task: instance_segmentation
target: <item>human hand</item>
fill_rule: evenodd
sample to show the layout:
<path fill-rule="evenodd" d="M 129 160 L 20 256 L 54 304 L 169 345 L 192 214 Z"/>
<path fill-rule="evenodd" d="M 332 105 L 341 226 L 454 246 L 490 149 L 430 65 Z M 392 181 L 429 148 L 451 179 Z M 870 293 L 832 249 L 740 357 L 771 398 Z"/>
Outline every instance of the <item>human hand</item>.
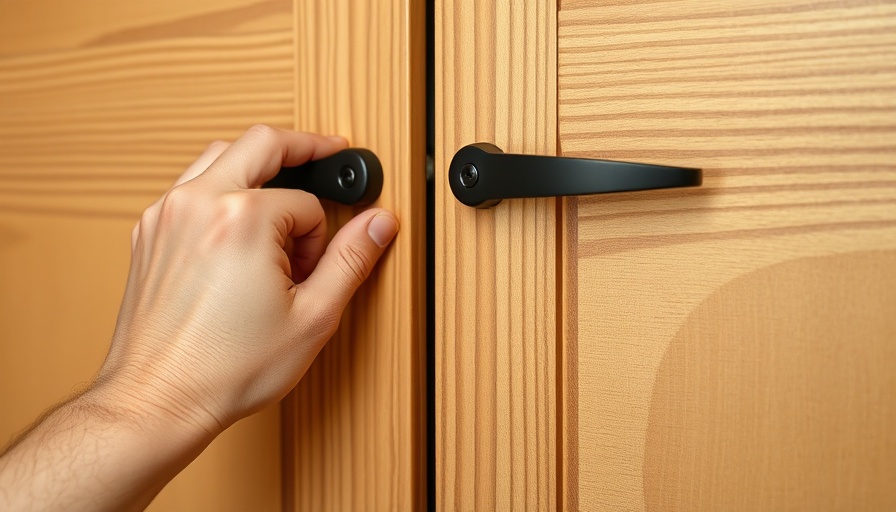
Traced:
<path fill-rule="evenodd" d="M 368 210 L 347 223 L 327 246 L 325 218 L 317 198 L 300 190 L 257 189 L 284 167 L 327 156 L 347 146 L 345 140 L 258 126 L 232 144 L 213 143 L 162 198 L 147 209 L 133 232 L 131 270 L 110 351 L 95 381 L 88 389 L 51 409 L 25 433 L 0 452 L 0 510 L 140 510 L 218 434 L 235 421 L 283 397 L 296 384 L 337 325 L 343 309 L 398 231 L 395 215 L 381 209 Z"/>
<path fill-rule="evenodd" d="M 336 328 L 344 307 L 377 262 L 399 227 L 394 215 L 382 209 L 368 210 L 351 220 L 326 246 L 326 220 L 319 202 L 313 195 L 297 190 L 256 188 L 277 174 L 281 166 L 294 166 L 335 153 L 346 146 L 346 140 L 259 126 L 251 129 L 233 144 L 213 143 L 162 198 L 146 210 L 133 233 L 131 270 L 110 352 L 99 373 L 92 396 L 107 396 L 141 414 L 170 416 L 173 421 L 201 428 L 213 437 L 234 422 L 278 400 L 294 387 Z"/>

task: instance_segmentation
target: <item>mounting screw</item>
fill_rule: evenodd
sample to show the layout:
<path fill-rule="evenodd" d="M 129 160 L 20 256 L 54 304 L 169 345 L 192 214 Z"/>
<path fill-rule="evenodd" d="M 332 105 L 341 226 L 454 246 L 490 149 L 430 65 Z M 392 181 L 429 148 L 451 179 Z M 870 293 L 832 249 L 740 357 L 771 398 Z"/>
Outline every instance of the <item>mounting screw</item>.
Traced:
<path fill-rule="evenodd" d="M 348 166 L 344 166 L 340 171 L 338 179 L 339 184 L 343 188 L 348 189 L 352 187 L 355 181 L 355 172 L 352 168 Z"/>
<path fill-rule="evenodd" d="M 464 165 L 460 172 L 460 180 L 462 185 L 466 188 L 471 188 L 477 184 L 479 178 L 479 174 L 477 168 L 473 164 L 469 163 Z"/>

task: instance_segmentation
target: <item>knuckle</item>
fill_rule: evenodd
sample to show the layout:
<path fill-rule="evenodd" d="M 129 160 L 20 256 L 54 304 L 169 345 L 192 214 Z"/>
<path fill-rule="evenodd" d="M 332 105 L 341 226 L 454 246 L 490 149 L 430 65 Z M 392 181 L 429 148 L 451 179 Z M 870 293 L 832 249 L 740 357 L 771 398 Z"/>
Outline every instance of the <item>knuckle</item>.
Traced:
<path fill-rule="evenodd" d="M 338 251 L 338 255 L 339 267 L 355 289 L 366 279 L 372 265 L 372 259 L 368 254 L 358 247 L 352 244 L 347 244 Z"/>
<path fill-rule="evenodd" d="M 209 195 L 203 192 L 202 189 L 188 182 L 170 189 L 157 205 L 157 224 L 166 226 L 189 219 L 197 220 L 204 217 L 203 213 L 207 208 Z"/>
<path fill-rule="evenodd" d="M 155 223 L 155 219 L 158 217 L 158 211 L 159 203 L 157 202 L 151 205 L 144 210 L 141 215 L 140 219 L 135 227 L 135 231 L 139 232 L 142 226 L 151 226 Z"/>
<path fill-rule="evenodd" d="M 220 196 L 218 203 L 218 218 L 223 219 L 230 224 L 243 221 L 254 216 L 259 207 L 258 200 L 251 194 L 231 192 Z"/>
<path fill-rule="evenodd" d="M 162 208 L 180 208 L 189 203 L 187 188 L 182 186 L 177 186 L 170 190 L 165 196 L 162 202 Z"/>
<path fill-rule="evenodd" d="M 246 134 L 251 137 L 256 138 L 262 141 L 270 141 L 274 139 L 276 135 L 276 129 L 268 125 L 262 124 L 258 124 L 251 127 L 247 130 Z"/>
<path fill-rule="evenodd" d="M 231 243 L 245 238 L 253 228 L 259 226 L 258 215 L 258 200 L 250 194 L 233 192 L 222 195 L 218 198 L 212 211 L 213 216 L 210 220 L 209 227 L 210 239 L 214 245 Z"/>
<path fill-rule="evenodd" d="M 342 311 L 341 309 L 322 304 L 318 302 L 310 301 L 300 309 L 303 311 L 302 322 L 305 337 L 312 339 L 319 339 L 324 340 L 329 339 L 338 327 Z"/>
<path fill-rule="evenodd" d="M 211 153 L 214 152 L 222 152 L 229 147 L 230 144 L 228 142 L 221 140 L 214 140 L 207 146 L 206 151 Z"/>
<path fill-rule="evenodd" d="M 159 216 L 161 221 L 169 221 L 186 213 L 192 202 L 190 195 L 187 188 L 182 186 L 177 186 L 169 191 L 162 200 Z"/>

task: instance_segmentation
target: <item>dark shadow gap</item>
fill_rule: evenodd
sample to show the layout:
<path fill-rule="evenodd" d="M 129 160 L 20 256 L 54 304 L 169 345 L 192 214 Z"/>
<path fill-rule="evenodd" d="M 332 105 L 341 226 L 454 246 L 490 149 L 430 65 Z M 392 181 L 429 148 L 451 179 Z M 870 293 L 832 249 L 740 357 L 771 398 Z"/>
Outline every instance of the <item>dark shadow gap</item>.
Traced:
<path fill-rule="evenodd" d="M 426 173 L 426 432 L 427 510 L 436 511 L 436 491 L 435 380 L 435 197 L 434 168 L 435 136 L 434 85 L 435 63 L 434 0 L 426 0 L 426 150 L 427 156 Z"/>

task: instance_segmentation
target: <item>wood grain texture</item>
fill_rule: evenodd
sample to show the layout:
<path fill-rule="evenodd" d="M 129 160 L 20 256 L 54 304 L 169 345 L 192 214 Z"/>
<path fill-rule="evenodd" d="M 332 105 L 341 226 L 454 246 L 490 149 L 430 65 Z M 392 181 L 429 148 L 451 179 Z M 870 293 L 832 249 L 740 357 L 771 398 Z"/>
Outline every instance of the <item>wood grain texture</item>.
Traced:
<path fill-rule="evenodd" d="M 447 166 L 458 148 L 474 142 L 493 142 L 505 151 L 555 155 L 556 123 L 556 5 L 552 2 L 487 2 L 459 0 L 437 2 L 435 19 L 436 41 L 436 156 L 436 503 L 438 510 L 551 510 L 559 507 L 558 499 L 556 398 L 557 330 L 555 314 L 557 203 L 554 199 L 508 201 L 491 210 L 474 210 L 455 201 L 447 182 Z"/>
<path fill-rule="evenodd" d="M 400 218 L 401 232 L 342 317 L 342 325 L 295 390 L 284 402 L 284 508 L 288 510 L 424 510 L 426 497 L 425 380 L 425 20 L 424 3 L 411 0 L 380 1 L 344 0 L 336 2 L 296 2 L 297 60 L 296 125 L 299 129 L 347 136 L 353 145 L 372 149 L 382 161 L 385 177 L 384 189 L 376 205 L 393 210 Z M 328 217 L 334 230 L 361 210 L 333 206 Z"/>
<path fill-rule="evenodd" d="M 896 431 L 896 321 L 892 320 L 896 296 L 896 252 L 875 250 L 794 259 L 743 274 L 719 287 L 690 313 L 666 350 L 656 375 L 649 415 L 644 459 L 645 501 L 648 510 L 892 510 L 896 504 Z"/>
<path fill-rule="evenodd" d="M 112 32 L 114 43 L 86 42 L 69 47 L 10 55 L 0 58 L 0 200 L 4 211 L 36 212 L 86 216 L 135 217 L 170 185 L 174 178 L 214 139 L 232 139 L 257 121 L 291 127 L 294 116 L 294 53 L 291 23 L 283 29 L 283 17 L 291 18 L 291 3 L 283 1 L 256 15 L 255 24 L 268 19 L 274 29 L 201 36 L 202 28 L 225 13 L 215 4 L 204 5 L 206 15 L 149 26 L 130 39 L 117 28 L 138 22 L 140 12 L 123 11 L 119 20 L 104 18 L 104 29 L 93 34 L 98 39 Z M 57 2 L 35 2 L 51 10 Z M 21 15 L 26 22 L 30 15 L 27 9 Z M 81 15 L 89 20 L 90 8 Z M 51 42 L 54 33 L 43 33 Z"/>
<path fill-rule="evenodd" d="M 896 400 L 892 281 L 896 246 L 896 66 L 896 6 L 890 2 L 761 1 L 696 3 L 679 1 L 600 3 L 564 0 L 559 17 L 559 129 L 562 154 L 704 167 L 706 180 L 700 189 L 585 198 L 569 202 L 570 238 L 564 269 L 573 307 L 568 308 L 565 357 L 569 410 L 565 410 L 565 492 L 569 508 L 645 510 L 865 509 L 886 510 L 894 507 Z"/>
<path fill-rule="evenodd" d="M 128 268 L 130 231 L 140 214 L 213 139 L 233 139 L 249 125 L 261 122 L 290 127 L 294 121 L 295 70 L 292 2 L 281 0 L 258 2 L 242 0 L 139 3 L 98 0 L 77 3 L 45 0 L 4 6 L 0 22 L 0 408 L 0 442 L 5 442 L 47 407 L 89 381 L 103 359 L 111 335 Z M 278 410 L 274 408 L 240 423 L 220 437 L 158 496 L 151 510 L 276 510 L 280 505 Z"/>

